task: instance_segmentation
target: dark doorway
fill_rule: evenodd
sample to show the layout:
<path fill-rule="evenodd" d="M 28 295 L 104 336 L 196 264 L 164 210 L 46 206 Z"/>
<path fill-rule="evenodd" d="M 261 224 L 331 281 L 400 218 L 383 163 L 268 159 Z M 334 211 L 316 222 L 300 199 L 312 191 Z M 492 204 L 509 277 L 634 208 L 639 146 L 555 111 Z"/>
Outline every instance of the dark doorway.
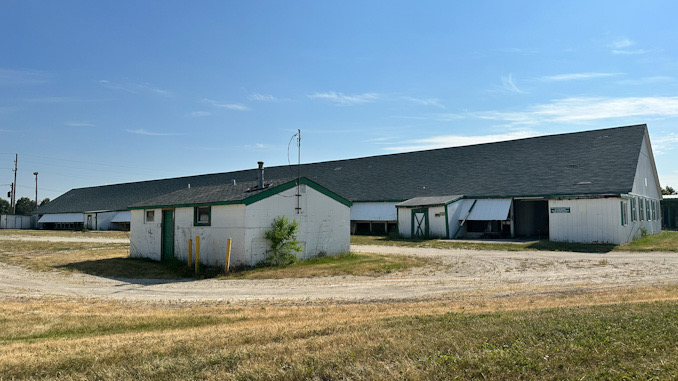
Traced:
<path fill-rule="evenodd" d="M 521 237 L 531 237 L 545 239 L 549 239 L 549 224 L 548 201 L 544 200 L 514 200 L 514 210 L 515 232 L 516 236 Z"/>

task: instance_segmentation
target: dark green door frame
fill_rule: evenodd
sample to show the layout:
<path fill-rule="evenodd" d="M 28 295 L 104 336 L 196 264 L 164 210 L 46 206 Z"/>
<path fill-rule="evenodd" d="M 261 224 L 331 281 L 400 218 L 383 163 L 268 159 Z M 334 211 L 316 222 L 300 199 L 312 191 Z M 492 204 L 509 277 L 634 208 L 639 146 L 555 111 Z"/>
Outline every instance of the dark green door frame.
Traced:
<path fill-rule="evenodd" d="M 161 231 L 162 229 L 161 250 L 161 260 L 165 261 L 174 259 L 174 209 L 167 209 L 162 211 L 162 224 Z"/>
<path fill-rule="evenodd" d="M 411 231 L 412 238 L 427 238 L 429 235 L 429 222 L 428 209 L 412 209 L 411 214 Z"/>

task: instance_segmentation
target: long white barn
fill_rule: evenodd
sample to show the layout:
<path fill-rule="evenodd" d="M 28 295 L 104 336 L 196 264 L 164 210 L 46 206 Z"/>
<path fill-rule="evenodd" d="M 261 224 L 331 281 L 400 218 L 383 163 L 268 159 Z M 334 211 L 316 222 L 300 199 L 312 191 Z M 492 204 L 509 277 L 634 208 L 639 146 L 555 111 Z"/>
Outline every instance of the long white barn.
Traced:
<path fill-rule="evenodd" d="M 435 236 L 454 238 L 484 236 L 542 237 L 556 241 L 624 243 L 644 233 L 651 234 L 659 232 L 661 228 L 658 206 L 661 196 L 647 125 L 637 125 L 538 137 L 486 144 L 305 164 L 298 169 L 301 175 L 351 201 L 350 233 L 383 233 L 396 230 L 403 235 L 413 235 L 413 209 L 428 209 L 428 228 L 416 230 Z M 257 178 L 256 169 L 77 189 L 70 191 L 37 210 L 43 221 L 55 220 L 70 213 L 83 213 L 83 226 L 88 224 L 87 212 L 96 218 L 95 211 L 109 213 L 125 211 L 133 204 L 191 186 L 211 186 L 252 181 Z M 291 174 L 288 166 L 266 167 L 267 179 L 285 178 Z M 442 205 L 442 211 L 435 209 L 442 204 L 422 204 L 421 199 L 448 198 L 452 195 L 462 198 Z M 400 204 L 415 199 L 419 205 Z M 41 223 L 46 228 L 56 227 L 48 223 Z M 104 224 L 97 223 L 95 228 L 103 228 Z M 493 204 L 488 200 L 503 200 Z"/>

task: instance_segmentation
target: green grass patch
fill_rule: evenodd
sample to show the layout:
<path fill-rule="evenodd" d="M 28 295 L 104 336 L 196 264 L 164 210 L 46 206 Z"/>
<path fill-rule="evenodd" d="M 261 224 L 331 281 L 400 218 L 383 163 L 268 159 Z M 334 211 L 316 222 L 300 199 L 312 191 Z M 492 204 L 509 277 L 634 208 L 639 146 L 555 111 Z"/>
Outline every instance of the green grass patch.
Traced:
<path fill-rule="evenodd" d="M 622 251 L 637 251 L 646 252 L 655 251 L 674 252 L 678 251 L 678 231 L 662 231 L 662 233 L 658 235 L 646 235 L 634 241 L 617 247 L 616 249 Z"/>
<path fill-rule="evenodd" d="M 399 255 L 386 255 L 366 253 L 349 253 L 340 255 L 321 257 L 295 262 L 294 264 L 238 270 L 219 278 L 257 279 L 304 278 L 347 275 L 366 276 L 376 276 L 397 271 L 403 271 L 415 267 L 435 265 L 434 261 L 430 259 Z"/>

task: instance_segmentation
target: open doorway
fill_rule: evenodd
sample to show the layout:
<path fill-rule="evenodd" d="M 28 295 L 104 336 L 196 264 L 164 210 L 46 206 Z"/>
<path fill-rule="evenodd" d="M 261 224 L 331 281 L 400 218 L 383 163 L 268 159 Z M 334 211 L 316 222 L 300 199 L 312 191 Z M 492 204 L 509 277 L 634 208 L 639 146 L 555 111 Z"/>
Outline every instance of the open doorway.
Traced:
<path fill-rule="evenodd" d="M 515 233 L 517 237 L 526 237 L 544 239 L 549 239 L 549 221 L 548 200 L 518 200 L 517 198 L 514 202 L 514 211 Z"/>

